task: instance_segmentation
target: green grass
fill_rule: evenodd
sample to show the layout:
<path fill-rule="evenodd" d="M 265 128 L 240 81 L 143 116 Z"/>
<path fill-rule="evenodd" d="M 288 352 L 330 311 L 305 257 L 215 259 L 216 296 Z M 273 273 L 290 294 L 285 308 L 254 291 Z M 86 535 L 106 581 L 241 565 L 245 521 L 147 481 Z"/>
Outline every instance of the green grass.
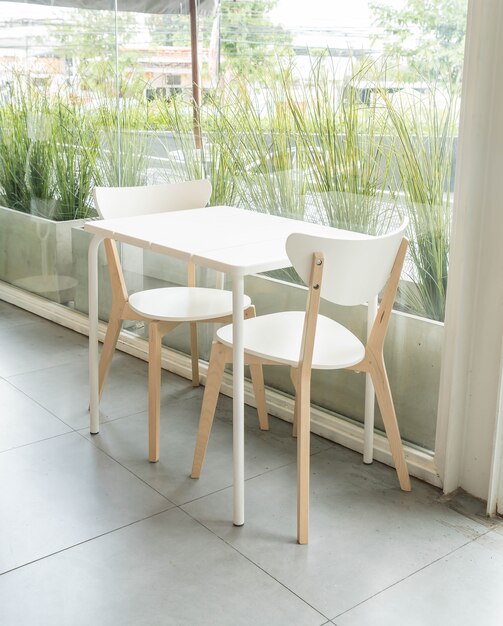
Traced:
<path fill-rule="evenodd" d="M 27 96 L 18 80 L 13 80 L 8 95 L 8 101 L 0 107 L 0 192 L 2 204 L 10 208 L 23 212 L 30 212 L 30 196 L 26 179 L 26 169 L 30 142 L 28 137 L 27 124 Z"/>
<path fill-rule="evenodd" d="M 450 247 L 451 201 L 451 183 L 455 120 L 457 116 L 457 99 L 453 96 L 444 96 L 433 86 L 426 96 L 411 97 L 395 102 L 387 93 L 382 93 L 396 137 L 395 156 L 400 176 L 404 201 L 410 221 L 410 238 L 409 253 L 414 265 L 408 275 L 415 288 L 405 293 L 405 306 L 410 311 L 435 320 L 444 320 Z"/>

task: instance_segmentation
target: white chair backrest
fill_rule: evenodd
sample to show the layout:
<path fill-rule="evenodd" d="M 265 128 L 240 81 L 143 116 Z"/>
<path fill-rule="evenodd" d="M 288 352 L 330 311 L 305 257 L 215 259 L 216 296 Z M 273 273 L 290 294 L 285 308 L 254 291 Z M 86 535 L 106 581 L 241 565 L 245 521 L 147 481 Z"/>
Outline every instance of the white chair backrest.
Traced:
<path fill-rule="evenodd" d="M 294 268 L 305 283 L 309 283 L 314 252 L 323 252 L 324 262 L 321 297 L 337 304 L 350 306 L 366 302 L 377 295 L 387 282 L 408 223 L 406 220 L 397 230 L 383 236 L 359 238 L 344 238 L 340 233 L 328 238 L 295 233 L 287 237 L 286 250 Z"/>
<path fill-rule="evenodd" d="M 211 195 L 212 187 L 210 181 L 202 179 L 185 182 L 133 187 L 94 187 L 94 193 L 95 205 L 100 217 L 107 219 L 151 214 L 155 213 L 206 207 Z"/>

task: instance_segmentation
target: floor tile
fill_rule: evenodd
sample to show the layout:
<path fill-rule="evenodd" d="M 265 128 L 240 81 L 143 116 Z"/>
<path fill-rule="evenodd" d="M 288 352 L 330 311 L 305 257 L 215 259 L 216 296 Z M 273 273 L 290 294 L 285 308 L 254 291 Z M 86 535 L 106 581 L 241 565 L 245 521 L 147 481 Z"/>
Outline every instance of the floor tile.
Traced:
<path fill-rule="evenodd" d="M 163 510 L 173 505 L 75 432 L 65 435 L 5 452 L 0 455 L 0 482 L 1 504 L 0 527 L 0 573 Z"/>
<path fill-rule="evenodd" d="M 71 430 L 57 418 L 4 380 L 0 380 L 0 452 L 55 436 Z"/>
<path fill-rule="evenodd" d="M 54 626 L 58 625 L 85 626 L 92 624 L 111 626 L 192 626 L 196 625 L 215 626 L 257 625 L 318 626 L 324 622 L 323 616 L 300 600 L 273 579 L 178 509 L 174 509 L 10 573 L 0 578 L 0 623 L 21 626 Z"/>
<path fill-rule="evenodd" d="M 0 329 L 4 329 L 40 320 L 40 318 L 25 310 L 0 300 Z"/>
<path fill-rule="evenodd" d="M 329 617 L 334 617 L 485 532 L 485 527 L 464 517 L 438 502 L 439 492 L 419 481 L 413 481 L 413 492 L 409 494 L 400 491 L 394 470 L 376 463 L 369 467 L 362 464 L 361 456 L 339 447 L 314 455 L 311 460 L 311 513 L 310 542 L 308 546 L 299 546 L 295 543 L 296 531 L 296 466 L 290 465 L 246 482 L 246 522 L 243 528 L 233 528 L 227 519 L 232 497 L 231 490 L 221 491 L 184 506 L 183 508 L 306 601 Z"/>
<path fill-rule="evenodd" d="M 472 542 L 346 613 L 336 618 L 337 626 L 359 626 L 363 624 L 371 624 L 375 626 L 444 626 L 452 624 L 458 626 L 501 626 L 503 621 L 503 538 L 499 533 L 492 532 Z"/>
<path fill-rule="evenodd" d="M 10 382 L 73 428 L 78 429 L 89 427 L 89 397 L 87 347 L 85 356 L 65 365 L 44 369 L 24 375 L 9 377 Z M 106 382 L 100 407 L 100 420 L 104 421 L 144 411 L 147 405 L 147 364 L 143 361 L 118 352 L 114 357 L 108 378 Z"/>
<path fill-rule="evenodd" d="M 189 478 L 203 388 L 193 389 L 188 381 L 163 371 L 161 459 L 156 465 L 147 462 L 147 367 L 144 362 L 117 352 L 104 392 L 100 435 L 91 437 L 88 432 L 87 338 L 0 302 L 0 451 L 0 573 L 0 626 L 105 624 L 109 626 L 184 624 L 264 624 L 362 626 L 464 626 L 501 624 L 503 585 L 503 523 L 485 518 L 485 505 L 460 492 L 448 497 L 428 485 L 414 480 L 412 494 L 401 493 L 394 470 L 377 463 L 364 467 L 360 456 L 313 435 L 312 440 L 311 538 L 309 547 L 295 544 L 296 525 L 295 464 L 296 444 L 288 424 L 272 419 L 270 432 L 260 432 L 255 410 L 246 409 L 246 525 L 241 529 L 232 527 L 232 408 L 230 399 L 222 397 L 202 476 L 198 481 Z"/>
<path fill-rule="evenodd" d="M 496 528 L 499 526 L 503 527 L 503 520 L 499 517 L 487 517 L 487 503 L 481 499 L 471 496 L 462 489 L 458 488 L 455 492 L 441 496 L 441 501 L 447 505 L 451 509 L 456 511 L 465 517 L 469 518 L 485 526 L 489 529 Z"/>
<path fill-rule="evenodd" d="M 3 348 L 0 352 L 0 376 L 5 378 L 54 366 L 87 359 L 88 349 L 88 341 L 86 337 L 71 331 L 51 322 L 38 318 L 38 321 L 0 328 L 0 344 Z"/>
<path fill-rule="evenodd" d="M 161 449 L 159 463 L 145 463 L 148 453 L 148 437 L 147 412 L 102 424 L 99 435 L 90 435 L 82 430 L 98 446 L 176 504 L 181 504 L 232 485 L 233 476 L 232 451 L 232 400 L 221 395 L 217 409 L 218 418 L 215 420 L 201 477 L 196 480 L 190 478 L 203 389 L 193 389 L 188 381 L 183 380 L 183 386 L 174 387 L 172 383 L 173 376 L 163 387 L 161 429 Z M 256 410 L 246 406 L 245 417 L 245 477 L 249 478 L 296 461 L 296 440 L 291 436 L 292 428 L 289 423 L 270 417 L 270 431 L 260 431 Z M 332 443 L 312 435 L 312 451 L 316 452 L 333 447 Z"/>

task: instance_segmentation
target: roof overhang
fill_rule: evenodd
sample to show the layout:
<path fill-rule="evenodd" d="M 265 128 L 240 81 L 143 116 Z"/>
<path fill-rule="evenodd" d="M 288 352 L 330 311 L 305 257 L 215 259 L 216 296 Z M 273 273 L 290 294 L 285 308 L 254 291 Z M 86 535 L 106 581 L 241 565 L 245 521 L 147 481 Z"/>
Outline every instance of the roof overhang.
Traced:
<path fill-rule="evenodd" d="M 187 15 L 190 13 L 189 4 L 189 0 L 117 0 L 117 10 L 122 11 L 156 14 L 174 14 Z M 115 10 L 115 0 L 30 0 L 30 3 L 40 5 L 96 10 Z M 198 13 L 203 16 L 213 14 L 218 3 L 218 0 L 198 0 Z M 23 2 L 26 0 L 12 0 L 16 2 Z"/>

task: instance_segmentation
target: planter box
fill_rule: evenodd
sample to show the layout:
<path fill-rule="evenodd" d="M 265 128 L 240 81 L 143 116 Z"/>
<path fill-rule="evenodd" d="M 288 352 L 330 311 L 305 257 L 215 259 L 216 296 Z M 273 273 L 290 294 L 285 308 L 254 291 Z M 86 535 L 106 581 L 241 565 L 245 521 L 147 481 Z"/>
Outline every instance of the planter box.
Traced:
<path fill-rule="evenodd" d="M 0 280 L 21 288 L 59 303 L 68 303 L 74 300 L 77 281 L 73 274 L 73 259 L 71 231 L 74 226 L 83 224 L 85 220 L 61 221 L 53 221 L 0 206 Z"/>
<path fill-rule="evenodd" d="M 88 249 L 92 236 L 80 227 L 74 227 L 71 234 L 72 240 L 72 247 L 74 255 L 73 260 L 73 274 L 76 278 L 77 282 L 74 304 L 76 310 L 83 313 L 88 314 Z M 98 259 L 98 297 L 99 308 L 98 312 L 99 318 L 104 321 L 108 321 L 108 316 L 111 305 L 111 292 L 108 275 L 106 256 L 105 251 L 102 245 L 99 250 Z"/>
<path fill-rule="evenodd" d="M 73 256 L 73 275 L 77 282 L 75 290 L 74 308 L 83 313 L 88 314 L 88 250 L 92 235 L 84 231 L 81 225 L 75 225 L 71 232 Z M 118 243 L 119 253 L 122 259 L 123 271 L 129 294 L 148 287 L 144 287 L 144 278 L 142 274 L 142 249 Z M 98 260 L 98 315 L 100 320 L 108 321 L 112 300 L 107 261 L 103 244 L 99 249 Z M 125 321 L 122 327 L 128 330 L 143 330 L 143 322 Z"/>

